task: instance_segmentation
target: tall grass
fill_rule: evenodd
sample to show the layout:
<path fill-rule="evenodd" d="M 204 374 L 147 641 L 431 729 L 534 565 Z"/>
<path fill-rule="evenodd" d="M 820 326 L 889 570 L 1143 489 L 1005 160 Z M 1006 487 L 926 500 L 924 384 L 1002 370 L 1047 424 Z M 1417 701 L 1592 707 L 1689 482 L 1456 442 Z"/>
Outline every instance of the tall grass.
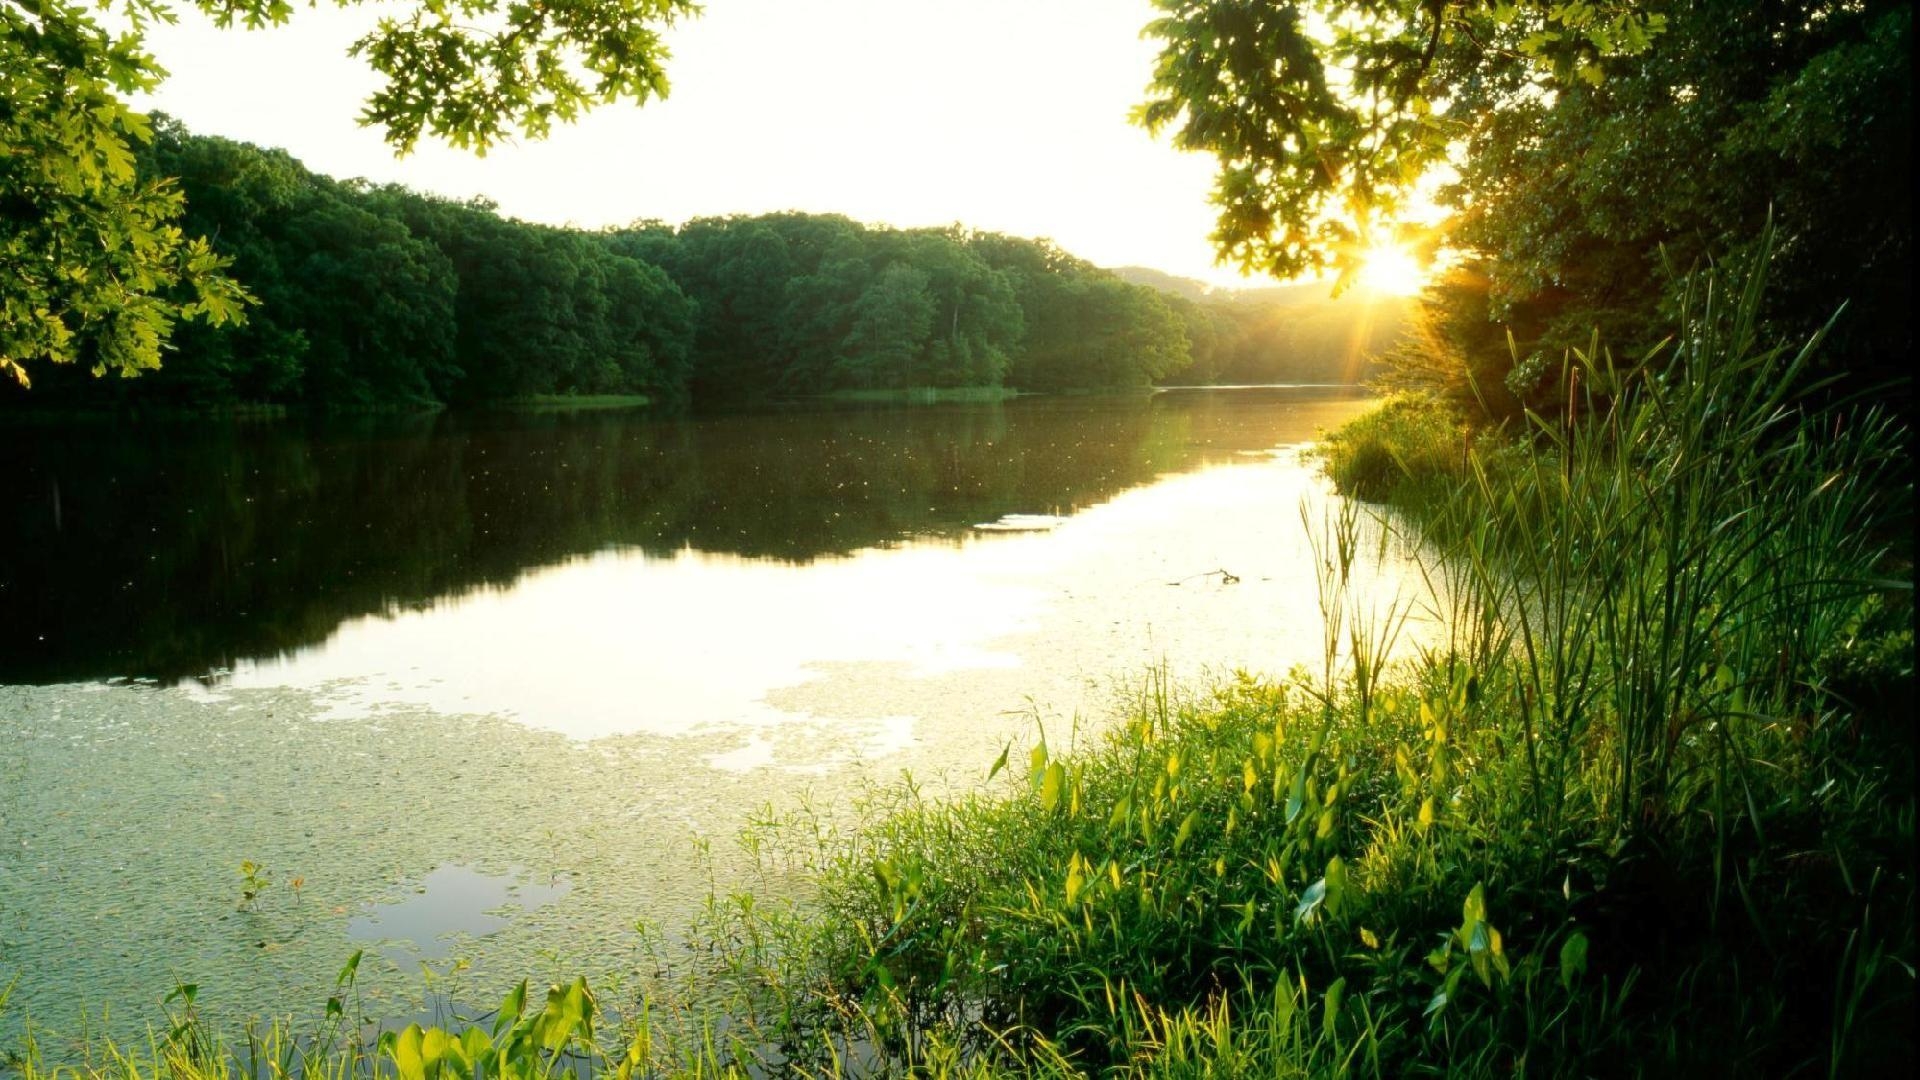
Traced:
<path fill-rule="evenodd" d="M 1723 846 L 1734 829 L 1759 827 L 1754 774 L 1780 776 L 1833 701 L 1822 693 L 1820 663 L 1842 650 L 1868 599 L 1880 588 L 1889 525 L 1912 501 L 1898 466 L 1904 435 L 1892 419 L 1867 408 L 1810 414 L 1795 407 L 1794 388 L 1804 388 L 1818 339 L 1797 348 L 1762 345 L 1759 330 L 1761 275 L 1740 284 L 1703 280 L 1671 358 L 1657 353 L 1623 369 L 1599 346 L 1571 354 L 1564 371 L 1565 416 L 1528 415 L 1533 452 L 1491 467 L 1474 457 L 1467 487 L 1431 508 L 1423 524 L 1456 569 L 1476 663 L 1502 672 L 1530 754 L 1529 785 L 1540 819 L 1553 827 L 1578 781 L 1615 840 L 1666 834 L 1705 813 Z"/>

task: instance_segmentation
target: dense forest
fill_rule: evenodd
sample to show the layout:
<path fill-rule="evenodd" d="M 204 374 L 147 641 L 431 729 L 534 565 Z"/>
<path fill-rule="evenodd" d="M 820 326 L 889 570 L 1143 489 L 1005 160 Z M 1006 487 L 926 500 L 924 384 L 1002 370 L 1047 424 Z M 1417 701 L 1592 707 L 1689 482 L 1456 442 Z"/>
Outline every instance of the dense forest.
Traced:
<path fill-rule="evenodd" d="M 466 405 L 544 395 L 633 394 L 667 402 L 717 402 L 916 387 L 1001 387 L 1032 391 L 1132 388 L 1167 382 L 1358 382 L 1364 356 L 1391 342 L 1403 302 L 1330 301 L 1326 285 L 1299 286 L 1280 299 L 1206 295 L 1176 278 L 1139 284 L 1068 254 L 1048 242 L 955 228 L 907 230 L 864 225 L 844 217 L 795 213 L 698 219 L 676 227 L 652 221 L 598 232 L 508 220 L 485 201 L 459 201 L 313 173 L 285 152 L 193 133 L 162 117 L 139 162 L 146 176 L 175 179 L 186 202 L 181 227 L 232 260 L 231 275 L 257 299 L 241 324 L 179 323 L 161 367 L 132 378 L 95 378 L 85 363 L 43 370 L 31 390 L 0 386 L 0 406 L 102 404 L 187 406 L 266 403 L 349 409 Z"/>

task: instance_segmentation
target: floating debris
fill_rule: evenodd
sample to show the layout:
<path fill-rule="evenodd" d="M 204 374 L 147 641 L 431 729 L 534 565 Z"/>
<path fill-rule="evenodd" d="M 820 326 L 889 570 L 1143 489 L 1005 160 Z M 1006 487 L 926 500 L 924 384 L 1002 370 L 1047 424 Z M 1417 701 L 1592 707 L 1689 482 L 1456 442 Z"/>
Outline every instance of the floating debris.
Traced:
<path fill-rule="evenodd" d="M 1223 568 L 1220 568 L 1173 581 L 1167 582 L 1171 586 L 1179 586 L 1194 580 L 1219 576 L 1221 585 L 1230 585 L 1240 583 L 1240 577 Z"/>

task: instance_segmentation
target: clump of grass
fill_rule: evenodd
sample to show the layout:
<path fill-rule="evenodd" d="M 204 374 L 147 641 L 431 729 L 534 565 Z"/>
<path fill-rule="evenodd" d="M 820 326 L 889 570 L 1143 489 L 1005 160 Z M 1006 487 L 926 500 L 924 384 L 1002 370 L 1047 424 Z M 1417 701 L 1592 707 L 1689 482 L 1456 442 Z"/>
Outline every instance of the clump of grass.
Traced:
<path fill-rule="evenodd" d="M 1466 472 L 1474 437 L 1471 429 L 1428 398 L 1400 393 L 1327 435 L 1315 449 L 1325 471 L 1343 493 L 1362 500 L 1406 505 L 1440 500 L 1449 496 Z"/>

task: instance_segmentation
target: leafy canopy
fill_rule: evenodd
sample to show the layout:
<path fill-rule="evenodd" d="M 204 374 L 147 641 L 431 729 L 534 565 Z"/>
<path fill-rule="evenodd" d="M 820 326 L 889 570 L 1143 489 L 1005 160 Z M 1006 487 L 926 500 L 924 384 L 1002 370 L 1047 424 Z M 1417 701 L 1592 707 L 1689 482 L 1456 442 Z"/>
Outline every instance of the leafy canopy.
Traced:
<path fill-rule="evenodd" d="M 170 182 L 137 175 L 135 149 L 152 139 L 146 119 L 126 107 L 124 96 L 155 87 L 166 74 L 143 46 L 145 28 L 176 17 L 168 0 L 101 0 L 96 9 L 119 17 L 111 30 L 86 5 L 65 0 L 0 0 L 0 371 L 27 383 L 27 364 L 83 362 L 99 373 L 134 374 L 157 366 L 170 330 L 180 318 L 219 324 L 239 320 L 251 297 L 221 273 L 226 264 L 203 239 L 187 237 L 178 227 L 182 198 Z M 598 104 L 626 99 L 641 103 L 668 92 L 660 29 L 700 9 L 690 0 L 392 0 L 391 11 L 351 49 L 384 79 L 360 115 L 404 154 L 425 134 L 480 153 L 515 131 L 536 138 Z M 222 27 L 284 24 L 294 13 L 289 0 L 189 0 Z"/>
<path fill-rule="evenodd" d="M 1222 257 L 1250 271 L 1286 278 L 1330 268 L 1352 275 L 1377 223 L 1390 222 L 1417 180 L 1444 163 L 1472 120 L 1449 107 L 1462 91 L 1499 72 L 1523 71 L 1533 94 L 1550 94 L 1555 85 L 1599 81 L 1604 60 L 1643 52 L 1664 29 L 1665 17 L 1624 0 L 1506 3 L 1477 0 L 1320 0 L 1292 5 L 1252 0 L 1154 0 L 1163 13 L 1144 33 L 1163 42 L 1147 100 L 1135 115 L 1152 132 L 1171 129 L 1176 147 L 1214 154 L 1220 166 L 1212 199 L 1220 210 L 1213 239 Z"/>
<path fill-rule="evenodd" d="M 1369 247 L 1386 239 L 1456 254 L 1452 270 L 1425 296 L 1424 335 L 1401 352 L 1410 379 L 1507 416 L 1532 395 L 1549 394 L 1566 351 L 1599 338 L 1622 355 L 1642 355 L 1677 314 L 1689 270 L 1714 263 L 1752 261 L 1756 238 L 1771 227 L 1778 238 L 1764 320 L 1771 334 L 1805 338 L 1846 308 L 1821 355 L 1860 387 L 1876 385 L 1910 366 L 1912 6 L 1899 0 L 1523 0 L 1319 0 L 1290 4 L 1250 0 L 1155 0 L 1163 15 L 1146 32 L 1164 43 L 1140 121 L 1218 159 L 1216 247 L 1222 259 L 1284 278 L 1330 268 L 1351 276 Z M 1424 179 L 1438 182 L 1435 201 L 1452 215 L 1439 228 L 1408 225 L 1407 202 Z"/>

